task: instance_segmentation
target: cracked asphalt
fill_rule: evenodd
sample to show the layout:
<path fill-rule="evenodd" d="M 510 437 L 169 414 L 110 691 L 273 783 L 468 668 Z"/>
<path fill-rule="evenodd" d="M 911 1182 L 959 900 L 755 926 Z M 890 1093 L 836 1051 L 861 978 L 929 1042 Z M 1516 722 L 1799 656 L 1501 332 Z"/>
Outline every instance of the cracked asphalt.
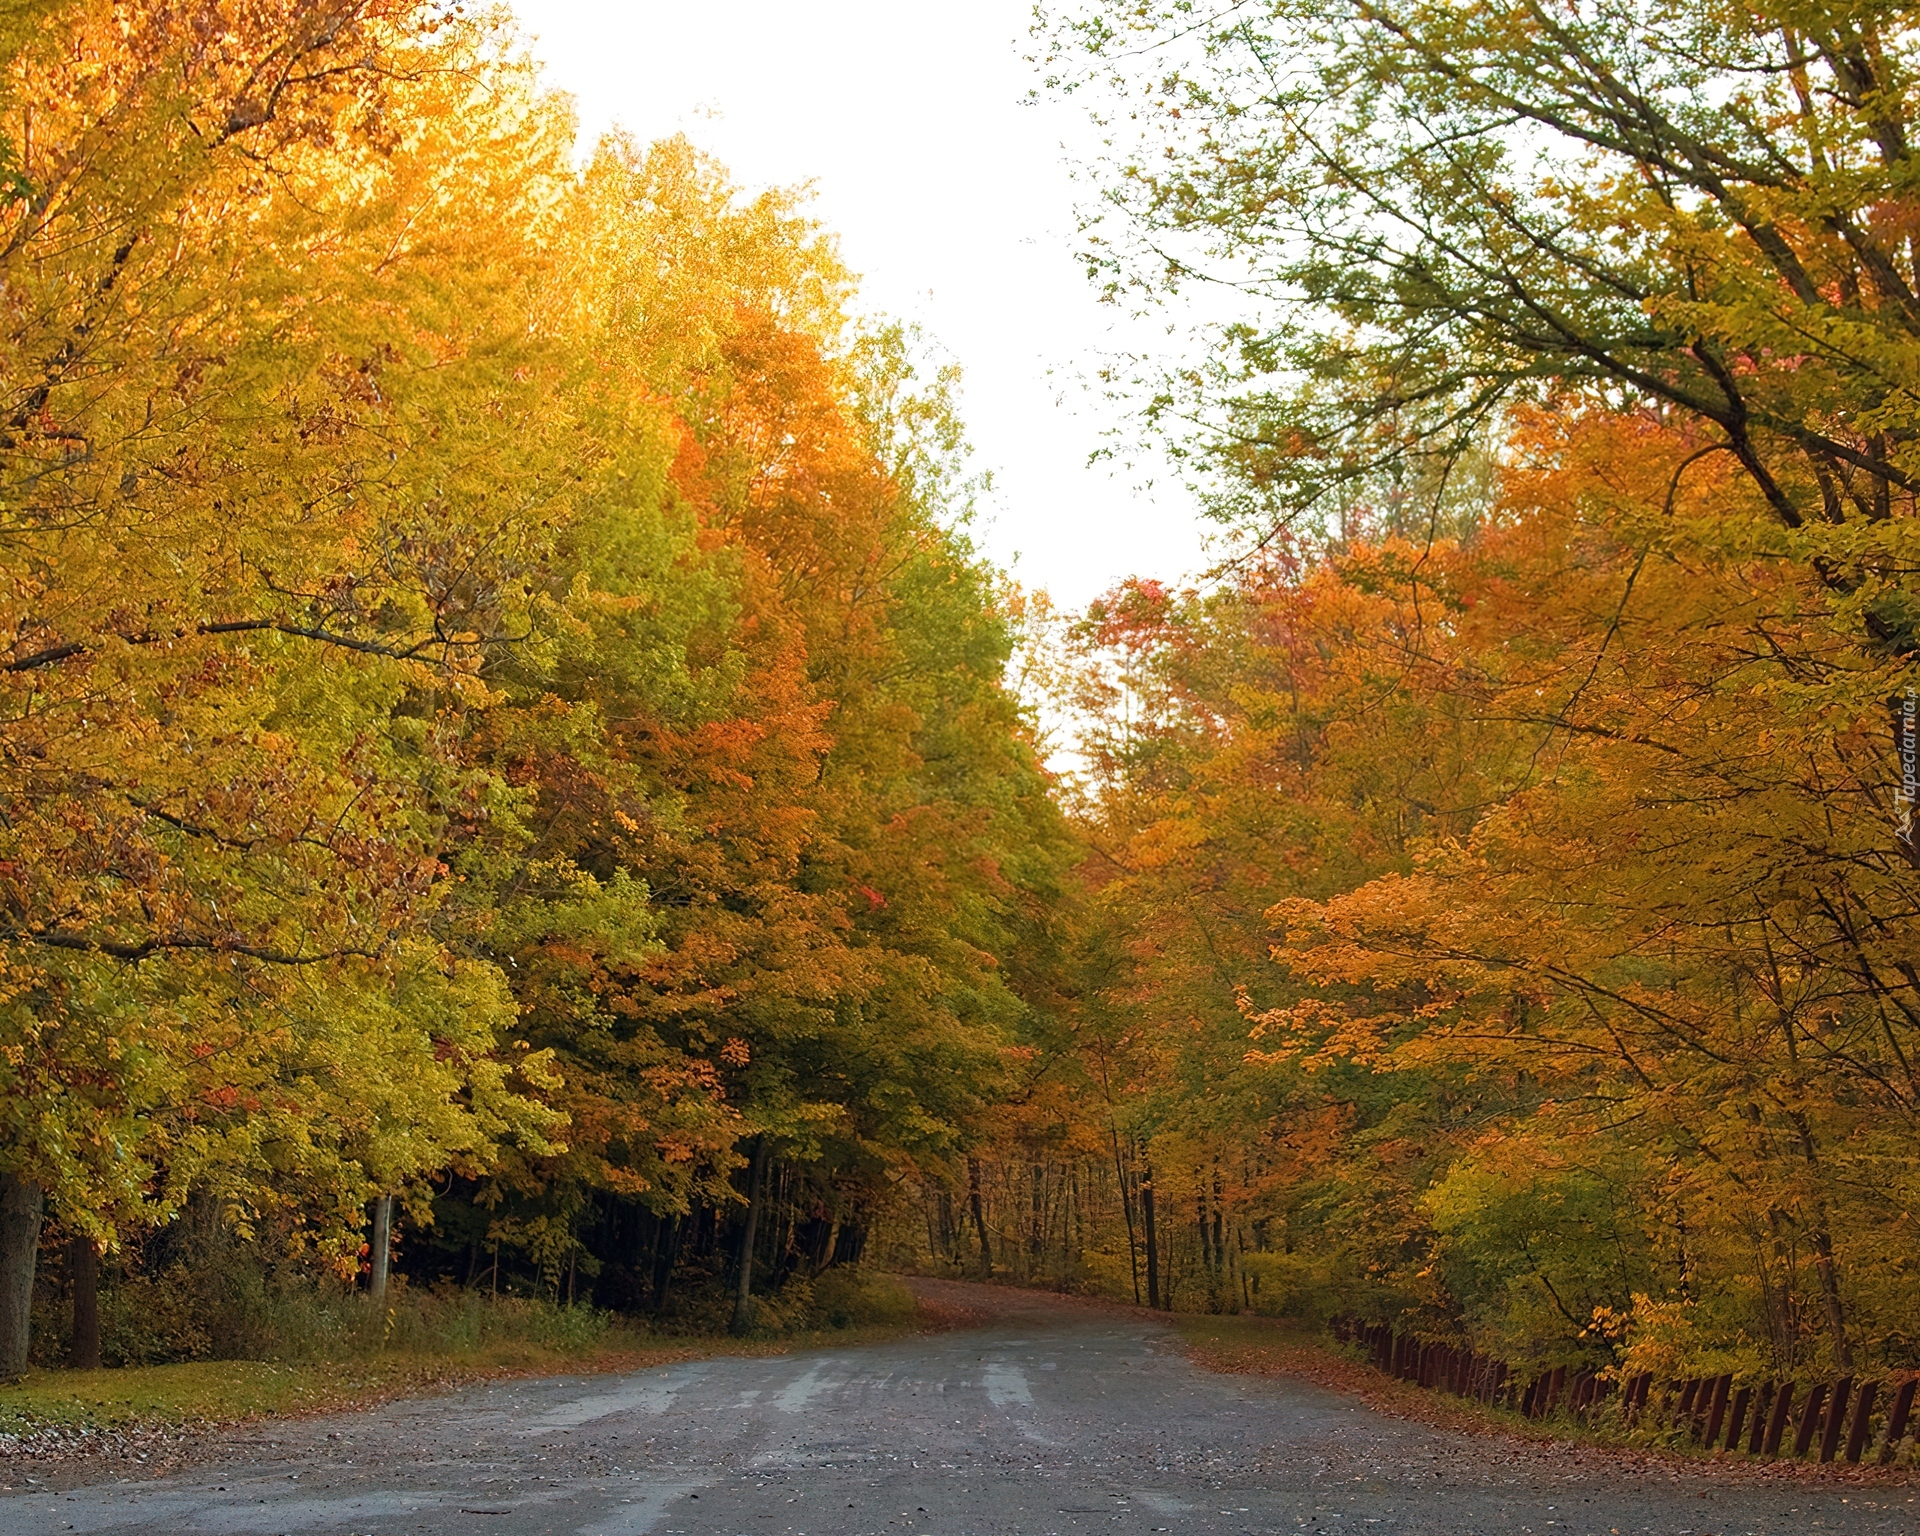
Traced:
<path fill-rule="evenodd" d="M 321 1536 L 653 1536 L 1041 1536 L 1282 1533 L 1481 1536 L 1509 1533 L 1689 1536 L 1920 1533 L 1920 1505 L 1906 1486 L 1733 1477 L 1430 1428 L 1377 1413 L 1357 1400 L 1304 1382 L 1211 1374 L 1190 1364 L 1154 1322 L 1003 1292 L 941 1284 L 939 1295 L 987 1309 L 990 1326 L 855 1349 L 691 1362 L 628 1375 L 518 1381 L 326 1419 L 269 1422 L 213 1441 L 190 1469 L 163 1476 L 126 1477 L 122 1463 L 80 1469 L 81 1485 L 0 1495 L 0 1536 L 72 1532 Z"/>

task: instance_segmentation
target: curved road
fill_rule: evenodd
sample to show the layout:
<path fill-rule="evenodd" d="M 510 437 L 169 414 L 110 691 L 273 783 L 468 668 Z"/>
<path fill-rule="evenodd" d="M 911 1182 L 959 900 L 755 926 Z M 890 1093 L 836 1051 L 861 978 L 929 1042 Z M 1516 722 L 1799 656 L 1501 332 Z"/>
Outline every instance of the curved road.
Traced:
<path fill-rule="evenodd" d="M 1248 1533 L 1469 1536 L 1533 1532 L 1676 1536 L 1920 1533 L 1920 1508 L 1906 1487 L 1704 1476 L 1433 1429 L 1377 1414 L 1352 1398 L 1304 1383 L 1209 1374 L 1188 1364 L 1154 1323 L 995 1290 L 939 1285 L 942 1298 L 968 1296 L 998 1320 L 989 1327 L 852 1350 L 691 1362 L 627 1376 L 525 1380 L 331 1419 L 270 1423 L 224 1441 L 194 1470 L 135 1480 L 102 1463 L 104 1481 L 63 1491 L 0 1495 L 0 1536 L 69 1532 L 331 1536 L 497 1533 L 501 1536 L 1082 1536 L 1244 1536 Z"/>

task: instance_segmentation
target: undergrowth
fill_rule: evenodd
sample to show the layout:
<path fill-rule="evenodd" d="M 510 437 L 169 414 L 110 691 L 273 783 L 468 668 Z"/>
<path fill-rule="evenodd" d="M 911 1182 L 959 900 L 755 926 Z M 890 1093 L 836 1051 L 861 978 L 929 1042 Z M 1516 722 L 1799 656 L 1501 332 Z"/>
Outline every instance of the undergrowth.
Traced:
<path fill-rule="evenodd" d="M 309 1282 L 259 1294 L 243 1338 L 229 1327 L 223 1357 L 210 1357 L 214 1334 L 203 1318 L 188 1342 L 204 1341 L 200 1358 L 139 1362 L 85 1373 L 41 1366 L 0 1389 L 0 1447 L 52 1430 L 63 1433 L 111 1432 L 136 1426 L 226 1423 L 264 1415 L 329 1411 L 499 1376 L 638 1369 L 698 1355 L 779 1353 L 799 1347 L 891 1337 L 918 1322 L 917 1303 L 898 1278 L 851 1269 L 828 1271 L 811 1282 L 796 1280 L 761 1300 L 751 1333 L 737 1339 L 724 1332 L 730 1315 L 715 1297 L 695 1296 L 664 1324 L 581 1306 L 458 1290 L 419 1292 L 397 1287 L 382 1308 L 357 1294 Z M 164 1316 L 150 1323 L 150 1337 L 178 1340 L 185 1329 Z"/>

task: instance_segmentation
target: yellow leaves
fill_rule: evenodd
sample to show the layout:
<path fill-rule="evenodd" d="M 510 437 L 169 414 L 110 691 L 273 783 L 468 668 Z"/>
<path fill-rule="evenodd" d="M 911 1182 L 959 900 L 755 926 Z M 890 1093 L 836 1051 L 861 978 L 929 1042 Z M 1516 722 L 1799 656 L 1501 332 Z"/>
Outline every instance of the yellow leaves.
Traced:
<path fill-rule="evenodd" d="M 529 1051 L 514 1062 L 514 1070 L 517 1076 L 532 1088 L 548 1093 L 556 1091 L 563 1086 L 565 1080 L 560 1068 L 557 1054 L 552 1048 L 544 1048 L 538 1051 Z"/>
<path fill-rule="evenodd" d="M 1636 1291 L 1631 1298 L 1631 1307 L 1623 1315 L 1610 1309 L 1596 1313 L 1595 1322 L 1611 1338 L 1624 1345 L 1616 1369 L 1620 1379 L 1647 1371 L 1662 1381 L 1714 1374 L 1725 1368 L 1752 1370 L 1757 1362 L 1751 1344 L 1740 1353 L 1749 1357 L 1721 1365 L 1726 1356 L 1714 1348 L 1716 1341 L 1702 1333 L 1698 1306 L 1690 1299 L 1661 1300 Z"/>

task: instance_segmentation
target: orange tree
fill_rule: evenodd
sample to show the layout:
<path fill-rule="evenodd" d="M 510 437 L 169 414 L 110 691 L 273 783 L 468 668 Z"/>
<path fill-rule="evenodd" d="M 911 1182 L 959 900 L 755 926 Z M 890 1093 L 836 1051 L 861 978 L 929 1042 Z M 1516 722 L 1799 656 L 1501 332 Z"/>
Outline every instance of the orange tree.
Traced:
<path fill-rule="evenodd" d="M 475 824 L 462 907 L 477 945 L 511 976 L 529 1041 L 557 1052 L 572 1129 L 566 1154 L 523 1160 L 443 1209 L 449 1231 L 516 1244 L 553 1283 L 584 1268 L 607 1300 L 661 1306 L 681 1254 L 751 1284 L 750 1247 L 779 1275 L 856 1249 L 890 1173 L 958 1146 L 997 1087 L 1000 1045 L 1025 1023 L 1033 987 L 1016 962 L 1020 936 L 1044 923 L 1044 894 L 1061 865 L 1059 828 L 1002 674 L 1009 642 L 993 582 L 953 524 L 964 511 L 956 427 L 939 378 L 922 387 L 898 335 L 855 333 L 839 312 L 847 281 L 817 233 L 779 196 L 741 203 L 721 173 L 678 143 L 643 152 L 613 141 L 587 172 L 567 228 L 578 269 L 576 325 L 601 383 L 600 441 L 627 445 L 560 547 L 552 572 L 554 640 L 495 673 L 499 702 L 472 715 L 471 752 L 528 797 L 515 831 Z"/>

